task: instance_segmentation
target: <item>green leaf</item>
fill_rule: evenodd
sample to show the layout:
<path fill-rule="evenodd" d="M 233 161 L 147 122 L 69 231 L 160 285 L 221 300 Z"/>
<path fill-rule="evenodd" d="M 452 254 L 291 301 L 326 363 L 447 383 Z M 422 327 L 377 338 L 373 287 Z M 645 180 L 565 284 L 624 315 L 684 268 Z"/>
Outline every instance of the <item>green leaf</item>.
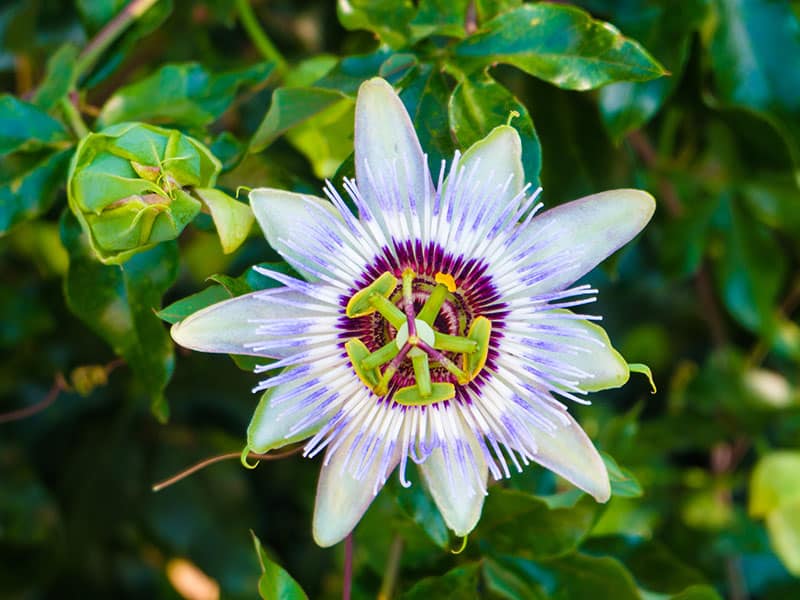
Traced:
<path fill-rule="evenodd" d="M 344 97 L 286 132 L 286 139 L 308 159 L 312 166 L 315 175 L 321 179 L 329 178 L 334 175 L 341 164 L 353 151 L 353 142 L 355 103 L 351 98 Z"/>
<path fill-rule="evenodd" d="M 601 456 L 606 466 L 609 476 L 613 496 L 632 498 L 642 497 L 643 493 L 642 487 L 634 475 L 630 471 L 619 466 L 615 459 L 605 452 L 600 452 Z"/>
<path fill-rule="evenodd" d="M 409 113 L 422 147 L 428 156 L 428 162 L 432 173 L 438 173 L 442 159 L 451 159 L 454 150 L 453 142 L 450 136 L 447 107 L 450 95 L 450 90 L 444 74 L 437 66 L 429 64 L 420 64 L 402 82 L 403 88 L 399 96 Z"/>
<path fill-rule="evenodd" d="M 407 472 L 407 476 L 412 483 L 411 488 L 402 488 L 397 495 L 397 501 L 403 510 L 426 534 L 436 545 L 443 549 L 450 548 L 450 536 L 447 526 L 434 502 L 422 484 L 415 469 Z"/>
<path fill-rule="evenodd" d="M 196 188 L 192 192 L 200 198 L 210 212 L 219 236 L 224 253 L 228 254 L 236 250 L 247 238 L 255 219 L 253 213 L 248 204 L 240 202 L 218 190 L 207 188 Z"/>
<path fill-rule="evenodd" d="M 790 573 L 800 578 L 800 500 L 771 511 L 766 518 L 767 528 L 772 546 L 781 561 Z"/>
<path fill-rule="evenodd" d="M 393 48 L 400 48 L 405 44 L 409 36 L 409 22 L 414 14 L 414 6 L 410 0 L 337 0 L 337 14 L 342 25 L 345 29 L 352 30 L 364 29 L 376 33 L 384 43 Z"/>
<path fill-rule="evenodd" d="M 156 312 L 157 316 L 168 323 L 174 324 L 182 320 L 201 309 L 224 300 L 230 299 L 233 296 L 221 285 L 212 285 L 197 293 L 181 299 Z"/>
<path fill-rule="evenodd" d="M 725 245 L 716 274 L 717 282 L 727 309 L 746 328 L 767 335 L 773 335 L 778 298 L 787 272 L 787 259 L 780 247 L 767 229 L 747 217 L 737 204 L 729 201 L 721 204 L 721 217 L 725 219 Z"/>
<path fill-rule="evenodd" d="M 345 97 L 339 92 L 321 88 L 281 88 L 274 91 L 270 108 L 250 141 L 250 152 L 260 152 L 288 130 L 300 124 L 328 108 L 341 102 Z"/>
<path fill-rule="evenodd" d="M 69 136 L 61 123 L 33 105 L 22 101 L 9 94 L 1 94 L 0 99 L 0 155 L 6 154 L 17 151 L 33 151 L 47 146 L 58 145 L 68 140 Z"/>
<path fill-rule="evenodd" d="M 506 600 L 546 600 L 546 595 L 539 585 L 521 576 L 513 569 L 488 557 L 483 561 L 483 577 L 485 584 L 492 596 Z"/>
<path fill-rule="evenodd" d="M 750 482 L 749 511 L 752 516 L 763 517 L 775 509 L 800 503 L 800 451 L 772 451 L 760 459 L 752 473 Z"/>
<path fill-rule="evenodd" d="M 663 76 L 666 71 L 638 43 L 623 36 L 610 25 L 593 19 L 585 12 L 574 7 L 557 4 L 542 3 L 525 5 L 500 15 L 488 23 L 476 34 L 459 43 L 455 48 L 455 55 L 463 60 L 465 67 L 475 69 L 499 62 L 510 64 L 562 88 L 576 90 L 587 90 L 616 81 L 644 81 Z"/>
<path fill-rule="evenodd" d="M 258 581 L 258 589 L 260 597 L 265 600 L 307 600 L 307 596 L 297 582 L 282 568 L 270 559 L 257 536 L 251 531 L 254 545 L 262 573 Z"/>
<path fill-rule="evenodd" d="M 260 290 L 278 287 L 282 285 L 271 278 L 256 271 L 255 267 L 259 266 L 295 277 L 299 277 L 297 273 L 285 263 L 259 263 L 259 264 L 247 269 L 239 277 L 233 277 L 222 274 L 215 274 L 207 279 L 217 282 L 225 287 L 232 296 L 237 296 Z"/>
<path fill-rule="evenodd" d="M 337 90 L 347 95 L 354 97 L 359 87 L 365 80 L 378 75 L 383 64 L 393 55 L 392 51 L 385 46 L 381 46 L 375 51 L 368 54 L 348 56 L 340 60 L 338 64 L 323 77 L 315 83 L 315 86 Z M 393 85 L 396 80 L 386 77 Z"/>
<path fill-rule="evenodd" d="M 125 359 L 138 383 L 151 398 L 153 409 L 161 420 L 166 419 L 163 391 L 171 377 L 174 364 L 173 346 L 166 329 L 154 311 L 160 307 L 162 297 L 176 278 L 178 269 L 178 252 L 176 243 L 163 243 L 150 250 L 134 256 L 123 266 L 106 266 L 96 261 L 74 216 L 65 211 L 62 221 L 62 240 L 70 255 L 70 263 L 65 282 L 65 294 L 68 307 L 82 321 L 109 344 L 117 355 Z"/>
<path fill-rule="evenodd" d="M 466 20 L 467 9 L 469 4 L 469 0 L 420 0 L 417 12 L 410 24 L 411 34 L 416 41 L 432 35 L 440 35 L 461 38 L 465 36 L 464 24 Z"/>
<path fill-rule="evenodd" d="M 707 595 L 714 590 L 707 587 L 703 574 L 700 570 L 683 562 L 676 556 L 661 542 L 627 535 L 591 538 L 583 548 L 592 555 L 610 555 L 620 560 L 630 572 L 640 589 L 657 594 L 684 594 L 690 599 L 694 593 L 699 598 L 716 598 L 716 595 Z"/>
<path fill-rule="evenodd" d="M 143 121 L 172 124 L 189 127 L 204 127 L 220 117 L 231 103 L 240 87 L 260 84 L 268 79 L 274 68 L 274 64 L 265 62 L 243 69 L 213 75 L 198 63 L 167 64 L 149 76 L 133 84 L 119 88 L 105 103 L 98 118 L 98 127 L 129 121 Z"/>
<path fill-rule="evenodd" d="M 800 70 L 787 63 L 787 57 L 800 56 L 800 23 L 788 3 L 765 0 L 714 0 L 715 13 L 710 38 L 710 65 L 714 78 L 714 92 L 722 104 L 754 111 L 767 120 L 782 135 L 788 146 L 796 166 L 800 166 Z"/>
<path fill-rule="evenodd" d="M 794 177 L 780 175 L 771 177 L 765 176 L 755 180 L 744 182 L 739 189 L 750 213 L 754 215 L 759 221 L 770 227 L 784 232 L 796 240 L 800 240 L 800 213 L 797 209 L 800 201 L 800 189 Z"/>
<path fill-rule="evenodd" d="M 544 501 L 529 494 L 513 490 L 493 489 L 487 497 L 482 516 L 475 533 L 476 537 L 486 541 L 498 552 L 513 552 L 537 559 L 562 555 L 575 549 L 590 531 L 598 513 L 598 506 L 590 497 L 584 497 L 571 508 L 550 509 Z"/>
<path fill-rule="evenodd" d="M 597 557 L 576 553 L 554 560 L 535 562 L 517 557 L 503 556 L 494 556 L 489 568 L 489 575 L 495 582 L 501 577 L 506 580 L 515 581 L 516 586 L 529 591 L 529 598 L 560 600 L 595 600 L 599 598 L 612 598 L 616 600 L 641 600 L 641 596 L 631 575 L 619 561 L 610 557 Z"/>
<path fill-rule="evenodd" d="M 19 155 L 5 158 L 0 167 L 0 235 L 18 223 L 33 219 L 45 213 L 52 205 L 65 179 L 70 158 L 73 152 L 72 148 L 51 154 Z"/>
<path fill-rule="evenodd" d="M 33 104 L 44 111 L 49 111 L 65 98 L 74 85 L 76 73 L 75 67 L 78 54 L 77 48 L 70 43 L 62 45 L 48 60 L 44 77 L 33 98 Z"/>
<path fill-rule="evenodd" d="M 646 82 L 620 82 L 604 86 L 599 92 L 599 102 L 603 121 L 613 138 L 618 142 L 625 134 L 640 128 L 656 115 L 679 82 L 689 55 L 691 37 L 705 19 L 707 1 L 703 0 L 687 0 L 681 3 L 681 11 L 674 10 L 674 3 L 669 0 L 628 0 L 624 1 L 604 0 L 600 2 L 589 0 L 575 3 L 589 9 L 602 10 L 605 16 L 625 33 L 647 48 L 663 65 L 670 72 L 670 76 Z"/>
<path fill-rule="evenodd" d="M 479 600 L 478 587 L 480 567 L 477 563 L 470 563 L 453 569 L 441 576 L 428 577 L 419 581 L 406 592 L 400 596 L 400 600 L 430 600 L 434 598 L 438 600 Z"/>
<path fill-rule="evenodd" d="M 476 16 L 479 24 L 483 24 L 501 14 L 516 8 L 522 4 L 522 0 L 476 0 L 475 3 Z"/>
<path fill-rule="evenodd" d="M 519 133 L 522 145 L 522 160 L 527 181 L 536 189 L 539 185 L 539 176 L 541 168 L 541 149 L 532 120 L 525 106 L 506 88 L 497 82 L 486 73 L 479 72 L 466 77 L 457 85 L 450 99 L 448 109 L 451 130 L 462 150 L 469 148 L 472 144 L 486 136 L 494 127 L 507 123 L 513 112 L 519 114 L 509 122 Z"/>

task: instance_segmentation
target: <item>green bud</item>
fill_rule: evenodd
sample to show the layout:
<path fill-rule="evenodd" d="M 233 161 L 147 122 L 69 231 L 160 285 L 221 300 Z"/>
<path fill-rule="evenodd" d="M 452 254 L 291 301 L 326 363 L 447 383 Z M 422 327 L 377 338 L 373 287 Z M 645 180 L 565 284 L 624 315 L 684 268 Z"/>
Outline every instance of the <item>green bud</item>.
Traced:
<path fill-rule="evenodd" d="M 85 137 L 79 144 L 71 164 L 67 187 L 69 204 L 88 236 L 92 247 L 100 260 L 107 264 L 120 264 L 136 253 L 150 248 L 160 242 L 175 239 L 201 210 L 201 202 L 192 195 L 193 188 L 212 188 L 222 165 L 202 143 L 177 131 L 140 123 L 121 123 Z"/>

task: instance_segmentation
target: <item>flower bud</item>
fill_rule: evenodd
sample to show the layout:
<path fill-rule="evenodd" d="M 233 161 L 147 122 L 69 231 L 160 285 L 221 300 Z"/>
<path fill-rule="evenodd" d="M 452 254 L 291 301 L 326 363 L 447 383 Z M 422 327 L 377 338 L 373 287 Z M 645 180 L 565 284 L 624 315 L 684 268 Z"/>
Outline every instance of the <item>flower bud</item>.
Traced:
<path fill-rule="evenodd" d="M 193 187 L 213 187 L 221 165 L 206 147 L 196 140 L 177 131 L 140 123 L 121 123 L 85 137 L 79 144 L 71 164 L 67 188 L 70 207 L 79 220 L 98 258 L 105 264 L 120 264 L 136 253 L 150 248 L 159 242 L 175 239 L 189 222 L 200 212 L 201 202 L 190 194 Z"/>

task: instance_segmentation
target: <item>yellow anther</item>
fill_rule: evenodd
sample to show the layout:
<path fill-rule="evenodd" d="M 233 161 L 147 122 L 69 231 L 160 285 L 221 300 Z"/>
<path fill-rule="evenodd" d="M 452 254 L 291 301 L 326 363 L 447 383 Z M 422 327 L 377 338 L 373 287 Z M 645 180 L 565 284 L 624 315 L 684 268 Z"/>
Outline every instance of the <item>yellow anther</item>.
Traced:
<path fill-rule="evenodd" d="M 450 293 L 456 292 L 457 286 L 455 281 L 452 275 L 439 272 L 437 272 L 434 277 L 434 279 L 437 283 L 445 285 L 447 289 Z"/>
<path fill-rule="evenodd" d="M 363 361 L 370 356 L 370 352 L 366 345 L 359 340 L 354 338 L 345 342 L 345 348 L 354 370 L 357 375 L 364 385 L 370 389 L 374 389 L 379 382 L 379 374 L 376 368 L 367 369 L 363 368 Z"/>
<path fill-rule="evenodd" d="M 464 368 L 470 379 L 474 379 L 484 367 L 488 357 L 489 347 L 492 325 L 490 320 L 483 316 L 479 316 L 473 322 L 470 327 L 467 338 L 477 343 L 477 348 L 474 352 L 463 355 L 463 362 Z"/>
<path fill-rule="evenodd" d="M 376 308 L 374 298 L 377 297 L 388 298 L 397 286 L 397 280 L 390 272 L 385 272 L 369 285 L 358 292 L 351 297 L 345 309 L 346 315 L 351 318 L 360 317 L 375 312 Z"/>
<path fill-rule="evenodd" d="M 404 387 L 397 390 L 394 394 L 392 399 L 399 404 L 409 406 L 425 406 L 451 399 L 455 396 L 455 388 L 453 384 L 448 382 L 433 382 L 431 386 L 429 395 L 422 397 L 418 385 Z"/>

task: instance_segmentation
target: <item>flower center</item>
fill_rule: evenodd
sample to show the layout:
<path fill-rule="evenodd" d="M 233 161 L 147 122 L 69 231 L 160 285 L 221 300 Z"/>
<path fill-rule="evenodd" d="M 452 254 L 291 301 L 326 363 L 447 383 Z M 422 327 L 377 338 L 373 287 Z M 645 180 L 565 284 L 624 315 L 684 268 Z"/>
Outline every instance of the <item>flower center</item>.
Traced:
<path fill-rule="evenodd" d="M 375 325 L 382 330 L 383 345 L 372 350 L 360 339 L 354 336 L 344 345 L 356 373 L 364 384 L 378 396 L 385 396 L 392 392 L 392 401 L 409 406 L 424 406 L 448 400 L 455 396 L 455 385 L 466 385 L 476 377 L 486 364 L 491 333 L 491 322 L 487 317 L 467 315 L 459 299 L 456 282 L 451 275 L 437 272 L 432 282 L 416 274 L 411 268 L 403 270 L 401 283 L 391 272 L 385 272 L 370 284 L 353 295 L 348 302 L 345 311 L 350 319 L 379 315 Z M 467 335 L 459 335 L 460 324 L 469 321 Z M 397 294 L 398 283 L 402 287 Z"/>

